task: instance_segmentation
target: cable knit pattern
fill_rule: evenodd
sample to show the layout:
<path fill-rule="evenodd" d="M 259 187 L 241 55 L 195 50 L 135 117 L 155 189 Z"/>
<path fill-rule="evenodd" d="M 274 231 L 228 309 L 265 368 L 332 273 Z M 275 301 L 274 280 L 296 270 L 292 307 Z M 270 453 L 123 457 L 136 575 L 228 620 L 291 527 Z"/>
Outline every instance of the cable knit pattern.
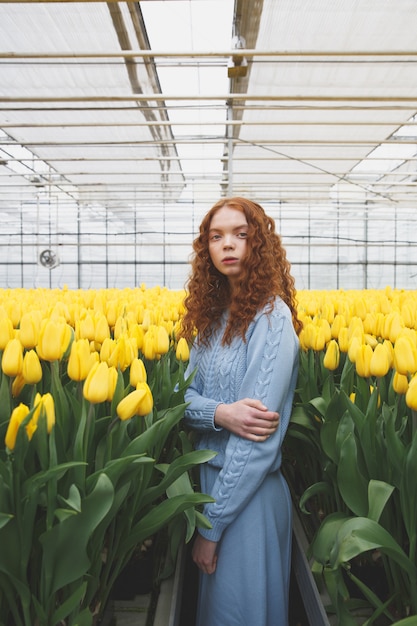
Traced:
<path fill-rule="evenodd" d="M 220 470 L 211 494 L 215 499 L 215 503 L 207 505 L 204 512 L 212 525 L 212 530 L 200 530 L 205 537 L 218 542 L 224 530 L 236 517 L 268 474 L 277 470 L 281 463 L 281 444 L 288 425 L 294 389 L 296 383 L 299 343 L 293 328 L 289 308 L 278 298 L 271 313 L 261 310 L 248 328 L 245 343 L 239 338 L 234 339 L 230 346 L 221 346 L 221 339 L 226 323 L 226 316 L 222 321 L 222 326 L 215 334 L 208 349 L 196 343 L 191 352 L 189 370 L 197 369 L 197 374 L 186 395 L 186 401 L 191 403 L 186 411 L 186 419 L 191 427 L 199 431 L 198 447 L 216 450 L 217 456 L 209 463 Z M 265 442 L 255 443 L 238 437 L 214 426 L 214 412 L 219 403 L 231 403 L 246 397 L 259 399 L 271 410 L 277 410 L 280 414 L 280 425 L 276 433 Z"/>
<path fill-rule="evenodd" d="M 226 315 L 207 348 L 195 343 L 190 356 L 189 372 L 196 370 L 196 375 L 186 394 L 187 403 L 186 418 L 189 425 L 197 431 L 199 448 L 213 449 L 218 453 L 210 462 L 200 467 L 202 491 L 213 496 L 216 501 L 205 506 L 204 512 L 212 527 L 198 530 L 206 538 L 219 543 L 217 566 L 213 575 L 201 574 L 196 626 L 287 626 L 291 549 L 291 501 L 287 485 L 279 470 L 281 462 L 281 446 L 289 421 L 297 373 L 299 343 L 293 328 L 290 311 L 281 300 L 276 299 L 272 312 L 260 311 L 248 328 L 245 343 L 239 337 L 228 346 L 220 345 L 226 322 Z M 280 422 L 276 433 L 264 442 L 254 443 L 214 426 L 214 414 L 219 403 L 231 403 L 244 398 L 259 398 L 268 408 L 280 412 Z"/>

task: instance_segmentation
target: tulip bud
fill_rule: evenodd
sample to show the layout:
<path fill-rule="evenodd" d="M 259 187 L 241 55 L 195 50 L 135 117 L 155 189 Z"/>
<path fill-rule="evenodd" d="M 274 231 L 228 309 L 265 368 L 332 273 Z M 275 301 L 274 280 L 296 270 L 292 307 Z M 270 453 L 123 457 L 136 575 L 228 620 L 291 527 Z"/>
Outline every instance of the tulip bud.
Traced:
<path fill-rule="evenodd" d="M 154 317 L 152 311 L 148 309 L 147 308 L 144 312 L 142 323 L 142 327 L 146 332 L 153 323 L 153 319 Z"/>
<path fill-rule="evenodd" d="M 170 343 L 168 333 L 165 327 L 161 325 L 157 327 L 155 337 L 155 352 L 160 355 L 166 354 L 168 352 Z"/>
<path fill-rule="evenodd" d="M 176 351 L 176 356 L 177 360 L 182 361 L 188 361 L 190 356 L 190 353 L 188 344 L 187 340 L 183 337 L 181 337 L 178 341 Z"/>
<path fill-rule="evenodd" d="M 397 339 L 394 345 L 394 366 L 395 370 L 404 375 L 413 374 L 417 371 L 417 352 L 415 346 L 408 336 L 404 335 L 400 335 Z"/>
<path fill-rule="evenodd" d="M 153 338 L 149 332 L 147 332 L 144 337 L 142 349 L 143 354 L 147 360 L 154 360 L 156 356 L 155 351 L 155 347 L 154 343 Z"/>
<path fill-rule="evenodd" d="M 103 314 L 96 320 L 95 325 L 95 331 L 94 338 L 96 342 L 102 344 L 105 339 L 110 337 L 110 331 L 107 319 Z"/>
<path fill-rule="evenodd" d="M 394 344 L 399 336 L 404 327 L 404 324 L 399 313 L 397 311 L 393 311 L 387 315 L 385 319 L 384 332 L 384 337 L 387 338 Z"/>
<path fill-rule="evenodd" d="M 139 382 L 136 387 L 137 390 L 145 390 L 145 395 L 142 400 L 139 407 L 138 415 L 143 416 L 148 415 L 152 411 L 154 403 L 152 393 L 150 388 L 146 382 Z"/>
<path fill-rule="evenodd" d="M 4 349 L 1 365 L 3 372 L 7 375 L 12 377 L 16 376 L 22 372 L 23 366 L 23 347 L 19 339 L 16 338 L 9 341 Z"/>
<path fill-rule="evenodd" d="M 362 345 L 360 341 L 357 336 L 354 336 L 349 343 L 348 354 L 348 356 L 351 362 L 354 363 L 356 362 L 357 354 L 361 345 Z"/>
<path fill-rule="evenodd" d="M 339 347 L 341 352 L 346 353 L 348 353 L 349 345 L 349 338 L 348 329 L 345 325 L 345 327 L 341 327 L 339 333 L 338 337 L 338 341 Z"/>
<path fill-rule="evenodd" d="M 117 369 L 113 366 L 111 366 L 108 370 L 108 390 L 107 401 L 111 402 L 113 398 L 115 392 L 118 379 L 118 373 Z"/>
<path fill-rule="evenodd" d="M 87 376 L 83 386 L 83 394 L 85 399 L 94 404 L 106 401 L 109 394 L 109 383 L 108 366 L 106 362 L 102 361 L 94 364 Z"/>
<path fill-rule="evenodd" d="M 82 339 L 84 338 L 90 340 L 94 340 L 95 336 L 95 326 L 91 315 L 86 315 L 86 317 L 80 320 L 79 325 L 79 338 Z"/>
<path fill-rule="evenodd" d="M 19 338 L 23 346 L 27 349 L 31 349 L 35 347 L 38 343 L 39 331 L 41 320 L 41 316 L 39 312 L 29 312 L 22 315 L 20 322 L 19 329 Z"/>
<path fill-rule="evenodd" d="M 372 376 L 381 377 L 385 376 L 388 372 L 390 368 L 390 364 L 389 355 L 386 347 L 382 343 L 378 343 L 373 352 L 371 357 L 370 364 L 370 373 Z"/>
<path fill-rule="evenodd" d="M 68 347 L 71 337 L 71 328 L 64 322 L 59 320 L 49 319 L 42 324 L 40 332 L 39 339 L 36 349 L 40 357 L 45 360 L 50 362 L 60 360 L 66 351 Z"/>
<path fill-rule="evenodd" d="M 67 371 L 69 378 L 75 381 L 80 381 L 85 380 L 91 368 L 91 362 L 90 357 L 91 353 L 88 339 L 87 338 L 77 340 L 72 343 L 69 359 L 68 360 Z"/>
<path fill-rule="evenodd" d="M 46 419 L 47 428 L 47 432 L 50 433 L 52 428 L 55 424 L 55 407 L 53 397 L 49 392 L 41 396 L 38 392 L 35 397 L 34 405 L 35 409 L 33 413 L 32 421 L 37 424 L 39 420 L 39 417 L 44 416 Z"/>
<path fill-rule="evenodd" d="M 135 415 L 139 415 L 140 405 L 146 395 L 146 389 L 138 389 L 133 391 L 126 396 L 121 400 L 117 406 L 116 411 L 119 419 L 123 421 L 131 419 Z"/>
<path fill-rule="evenodd" d="M 129 380 L 132 387 L 136 387 L 139 382 L 147 382 L 147 374 L 146 369 L 142 360 L 138 358 L 134 358 L 130 366 Z"/>
<path fill-rule="evenodd" d="M 24 387 L 26 383 L 26 382 L 22 374 L 18 374 L 13 380 L 11 388 L 12 396 L 13 398 L 17 398 L 20 394 Z"/>
<path fill-rule="evenodd" d="M 371 375 L 370 364 L 373 353 L 372 348 L 367 344 L 362 344 L 358 349 L 356 355 L 356 359 L 355 363 L 356 367 L 356 371 L 359 376 L 366 378 Z"/>
<path fill-rule="evenodd" d="M 337 314 L 334 318 L 333 322 L 331 326 L 331 334 L 332 338 L 337 339 L 339 335 L 341 328 L 346 327 L 346 321 L 344 316 L 339 314 Z"/>
<path fill-rule="evenodd" d="M 15 337 L 15 333 L 13 325 L 11 321 L 8 317 L 2 317 L 0 321 L 0 350 L 4 350 L 8 342 Z"/>
<path fill-rule="evenodd" d="M 325 329 L 321 326 L 319 326 L 316 330 L 313 347 L 315 351 L 319 351 L 323 350 L 326 344 L 326 333 Z"/>
<path fill-rule="evenodd" d="M 325 355 L 323 361 L 323 366 L 332 371 L 336 370 L 339 364 L 340 356 L 340 351 L 339 346 L 336 340 L 332 339 L 328 344 Z"/>
<path fill-rule="evenodd" d="M 23 377 L 26 383 L 31 384 L 35 384 L 39 382 L 42 378 L 42 369 L 40 361 L 38 355 L 36 351 L 33 349 L 25 353 L 23 360 L 23 366 L 22 371 Z"/>
<path fill-rule="evenodd" d="M 10 450 L 14 450 L 16 441 L 17 434 L 19 427 L 21 423 L 29 413 L 29 408 L 25 405 L 21 403 L 14 409 L 11 415 L 6 433 L 5 439 L 5 443 L 6 447 Z"/>
<path fill-rule="evenodd" d="M 409 385 L 405 397 L 406 403 L 408 407 L 414 411 L 417 411 L 417 375 L 414 375 L 412 379 L 409 381 Z"/>
<path fill-rule="evenodd" d="M 110 338 L 106 338 L 103 342 L 101 347 L 100 350 L 100 360 L 108 363 L 110 359 L 110 357 L 115 348 L 116 344 L 114 340 Z"/>
<path fill-rule="evenodd" d="M 408 377 L 405 375 L 398 373 L 400 372 L 395 371 L 394 373 L 393 380 L 393 387 L 394 391 L 398 394 L 404 395 L 407 392 L 409 384 L 408 383 Z"/>

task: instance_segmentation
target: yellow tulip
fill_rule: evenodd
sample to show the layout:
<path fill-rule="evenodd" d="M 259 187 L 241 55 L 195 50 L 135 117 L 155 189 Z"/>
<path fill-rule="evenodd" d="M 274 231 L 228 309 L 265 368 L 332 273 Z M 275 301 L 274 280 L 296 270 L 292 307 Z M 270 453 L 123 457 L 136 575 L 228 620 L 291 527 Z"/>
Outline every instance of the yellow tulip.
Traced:
<path fill-rule="evenodd" d="M 402 395 L 406 394 L 409 385 L 408 382 L 408 377 L 405 375 L 398 373 L 400 372 L 395 371 L 394 373 L 393 380 L 393 388 L 395 392 Z"/>
<path fill-rule="evenodd" d="M 357 354 L 361 346 L 363 345 L 357 336 L 355 336 L 350 340 L 348 350 L 348 356 L 351 362 L 355 363 L 357 358 Z"/>
<path fill-rule="evenodd" d="M 62 358 L 68 347 L 71 337 L 71 330 L 67 323 L 60 320 L 46 319 L 42 325 L 40 330 L 39 339 L 36 349 L 40 357 L 45 360 L 50 362 L 58 360 Z"/>
<path fill-rule="evenodd" d="M 106 362 L 102 361 L 95 363 L 88 374 L 83 386 L 83 394 L 85 399 L 94 404 L 106 401 L 109 394 L 109 381 L 108 366 Z"/>
<path fill-rule="evenodd" d="M 94 338 L 96 342 L 102 344 L 105 339 L 110 337 L 110 331 L 107 319 L 103 314 L 98 317 L 95 323 L 95 327 Z"/>
<path fill-rule="evenodd" d="M 338 341 L 339 347 L 341 352 L 346 353 L 348 353 L 349 345 L 349 338 L 348 329 L 345 325 L 345 327 L 341 327 L 339 333 L 338 337 Z"/>
<path fill-rule="evenodd" d="M 91 368 L 91 364 L 90 355 L 91 355 L 89 342 L 87 338 L 79 339 L 73 342 L 71 348 L 70 355 L 68 360 L 67 371 L 69 378 L 75 381 L 80 381 L 85 380 Z"/>
<path fill-rule="evenodd" d="M 117 369 L 113 366 L 111 366 L 108 370 L 108 390 L 107 401 L 111 402 L 113 398 L 116 388 L 118 377 L 118 373 Z"/>
<path fill-rule="evenodd" d="M 100 349 L 100 359 L 101 361 L 105 361 L 108 363 L 111 355 L 115 348 L 116 344 L 114 340 L 110 338 L 106 338 L 103 342 Z"/>
<path fill-rule="evenodd" d="M 358 349 L 356 355 L 356 359 L 355 363 L 357 372 L 359 376 L 366 378 L 371 375 L 370 364 L 373 353 L 372 348 L 367 344 L 362 344 Z"/>
<path fill-rule="evenodd" d="M 0 350 L 4 350 L 7 344 L 11 339 L 15 338 L 15 333 L 13 325 L 11 321 L 8 317 L 5 317 L 0 319 Z"/>
<path fill-rule="evenodd" d="M 146 369 L 142 360 L 136 357 L 132 362 L 130 366 L 129 379 L 131 387 L 135 387 L 140 382 L 147 382 L 147 374 Z"/>
<path fill-rule="evenodd" d="M 13 397 L 15 398 L 19 396 L 24 387 L 26 383 L 26 382 L 22 374 L 18 374 L 13 380 L 11 388 L 12 396 Z"/>
<path fill-rule="evenodd" d="M 37 393 L 35 397 L 34 403 L 35 409 L 33 413 L 32 421 L 37 424 L 39 420 L 39 417 L 44 416 L 46 419 L 47 428 L 47 432 L 50 433 L 52 428 L 55 424 L 55 407 L 53 397 L 50 393 L 42 394 Z"/>
<path fill-rule="evenodd" d="M 404 327 L 404 323 L 398 311 L 393 311 L 387 315 L 385 319 L 384 332 L 384 337 L 387 338 L 394 344 Z"/>
<path fill-rule="evenodd" d="M 407 335 L 400 335 L 394 344 L 394 366 L 395 370 L 404 375 L 413 374 L 417 371 L 417 351 L 413 343 Z"/>
<path fill-rule="evenodd" d="M 123 421 L 131 419 L 134 416 L 140 414 L 140 406 L 146 395 L 146 389 L 135 389 L 121 400 L 117 406 L 116 411 L 119 419 Z"/>
<path fill-rule="evenodd" d="M 378 344 L 373 351 L 370 362 L 370 373 L 372 376 L 381 377 L 385 376 L 388 372 L 390 368 L 390 360 L 388 351 L 384 344 L 378 342 Z"/>
<path fill-rule="evenodd" d="M 147 360 L 154 360 L 156 356 L 155 350 L 155 346 L 153 338 L 149 332 L 147 332 L 144 337 L 142 349 L 143 354 Z"/>
<path fill-rule="evenodd" d="M 147 331 L 154 321 L 154 315 L 152 311 L 148 309 L 147 308 L 144 312 L 142 323 L 142 326 L 145 331 Z"/>
<path fill-rule="evenodd" d="M 158 326 L 156 330 L 155 339 L 155 352 L 160 355 L 166 354 L 169 349 L 170 341 L 167 330 L 164 326 Z"/>
<path fill-rule="evenodd" d="M 13 411 L 11 415 L 5 437 L 5 444 L 8 449 L 12 451 L 15 447 L 16 439 L 19 427 L 22 422 L 29 413 L 29 409 L 25 404 L 20 403 Z"/>
<path fill-rule="evenodd" d="M 86 315 L 86 317 L 79 322 L 79 338 L 82 339 L 94 340 L 95 336 L 95 327 L 93 319 L 91 315 Z"/>
<path fill-rule="evenodd" d="M 150 388 L 146 382 L 139 382 L 136 387 L 136 390 L 145 390 L 145 395 L 141 403 L 140 407 L 140 411 L 138 414 L 142 416 L 148 415 L 152 410 L 154 405 L 152 393 Z"/>
<path fill-rule="evenodd" d="M 339 335 L 340 330 L 345 327 L 346 327 L 346 321 L 344 316 L 340 314 L 336 314 L 334 318 L 333 322 L 331 326 L 331 334 L 332 338 L 337 339 Z"/>
<path fill-rule="evenodd" d="M 39 330 L 41 322 L 41 314 L 38 312 L 29 312 L 22 315 L 20 322 L 19 329 L 19 338 L 22 344 L 26 349 L 30 349 L 34 348 L 37 344 L 39 335 Z"/>
<path fill-rule="evenodd" d="M 323 366 L 332 371 L 336 370 L 339 364 L 340 356 L 340 351 L 339 346 L 336 340 L 332 339 L 328 344 L 325 355 L 323 361 Z"/>
<path fill-rule="evenodd" d="M 27 384 L 35 384 L 39 382 L 42 378 L 42 368 L 37 352 L 32 349 L 25 353 L 23 360 L 23 364 L 22 373 L 24 379 Z"/>
<path fill-rule="evenodd" d="M 111 366 L 120 367 L 121 371 L 125 371 L 130 365 L 133 360 L 136 356 L 137 350 L 133 341 L 126 335 L 121 335 L 115 344 L 113 351 L 110 355 L 108 359 L 108 364 Z"/>
<path fill-rule="evenodd" d="M 417 375 L 414 375 L 412 379 L 409 382 L 408 390 L 405 395 L 406 404 L 411 410 L 417 411 Z"/>
<path fill-rule="evenodd" d="M 314 336 L 314 350 L 319 351 L 323 350 L 326 344 L 326 338 L 327 334 L 325 328 L 324 330 L 323 326 L 318 326 L 320 327 L 316 328 L 316 332 Z"/>
<path fill-rule="evenodd" d="M 367 307 L 365 298 L 361 297 L 357 297 L 353 302 L 355 315 L 356 316 L 363 320 L 365 319 L 367 312 Z"/>
<path fill-rule="evenodd" d="M 188 361 L 190 356 L 190 352 L 189 348 L 188 343 L 184 337 L 181 337 L 178 341 L 176 349 L 176 356 L 177 360 L 184 361 Z"/>
<path fill-rule="evenodd" d="M 387 351 L 389 360 L 390 368 L 394 367 L 393 366 L 394 360 L 394 349 L 392 343 L 387 339 L 386 339 L 382 342 L 385 347 Z"/>
<path fill-rule="evenodd" d="M 16 338 L 9 340 L 9 341 L 4 349 L 1 365 L 3 372 L 7 375 L 11 377 L 17 376 L 17 375 L 22 373 L 23 365 L 23 347 L 19 339 Z"/>

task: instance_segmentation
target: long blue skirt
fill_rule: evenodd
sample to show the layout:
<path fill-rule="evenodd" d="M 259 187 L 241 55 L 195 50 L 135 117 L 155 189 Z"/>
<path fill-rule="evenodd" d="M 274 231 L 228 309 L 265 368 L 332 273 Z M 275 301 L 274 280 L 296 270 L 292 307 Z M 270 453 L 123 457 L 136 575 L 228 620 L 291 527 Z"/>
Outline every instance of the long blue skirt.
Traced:
<path fill-rule="evenodd" d="M 223 534 L 218 546 L 218 559 L 215 573 L 211 575 L 200 573 L 200 583 L 196 626 L 288 626 L 288 603 L 291 561 L 291 499 L 287 484 L 279 470 L 267 477 L 250 502 Z M 206 465 L 202 467 L 201 483 L 202 491 L 209 494 L 218 473 L 218 469 Z"/>

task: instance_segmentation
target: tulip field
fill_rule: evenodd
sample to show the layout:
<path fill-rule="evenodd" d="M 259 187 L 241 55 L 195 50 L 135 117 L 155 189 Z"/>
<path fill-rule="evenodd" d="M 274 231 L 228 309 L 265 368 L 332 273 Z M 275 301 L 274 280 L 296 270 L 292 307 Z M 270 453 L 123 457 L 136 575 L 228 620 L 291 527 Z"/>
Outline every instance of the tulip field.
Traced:
<path fill-rule="evenodd" d="M 137 546 L 163 528 L 168 530 L 174 553 L 181 536 L 191 539 L 196 526 L 207 524 L 199 509 L 210 497 L 200 493 L 193 479 L 195 467 L 211 458 L 211 451 L 194 451 L 190 437 L 183 425 L 184 393 L 192 378 L 185 374 L 190 349 L 185 340 L 177 338 L 183 312 L 184 292 L 143 285 L 137 288 L 92 290 L 2 289 L 0 297 L 0 625 L 89 626 L 98 622 L 115 581 Z M 302 516 L 310 530 L 312 567 L 319 585 L 325 585 L 329 598 L 328 612 L 341 624 L 417 624 L 417 293 L 387 288 L 383 290 L 300 291 L 297 295 L 298 314 L 304 325 L 300 337 L 300 368 L 291 423 L 285 443 L 284 469 Z M 373 567 L 374 579 L 383 578 L 383 591 L 361 578 L 361 567 Z"/>

